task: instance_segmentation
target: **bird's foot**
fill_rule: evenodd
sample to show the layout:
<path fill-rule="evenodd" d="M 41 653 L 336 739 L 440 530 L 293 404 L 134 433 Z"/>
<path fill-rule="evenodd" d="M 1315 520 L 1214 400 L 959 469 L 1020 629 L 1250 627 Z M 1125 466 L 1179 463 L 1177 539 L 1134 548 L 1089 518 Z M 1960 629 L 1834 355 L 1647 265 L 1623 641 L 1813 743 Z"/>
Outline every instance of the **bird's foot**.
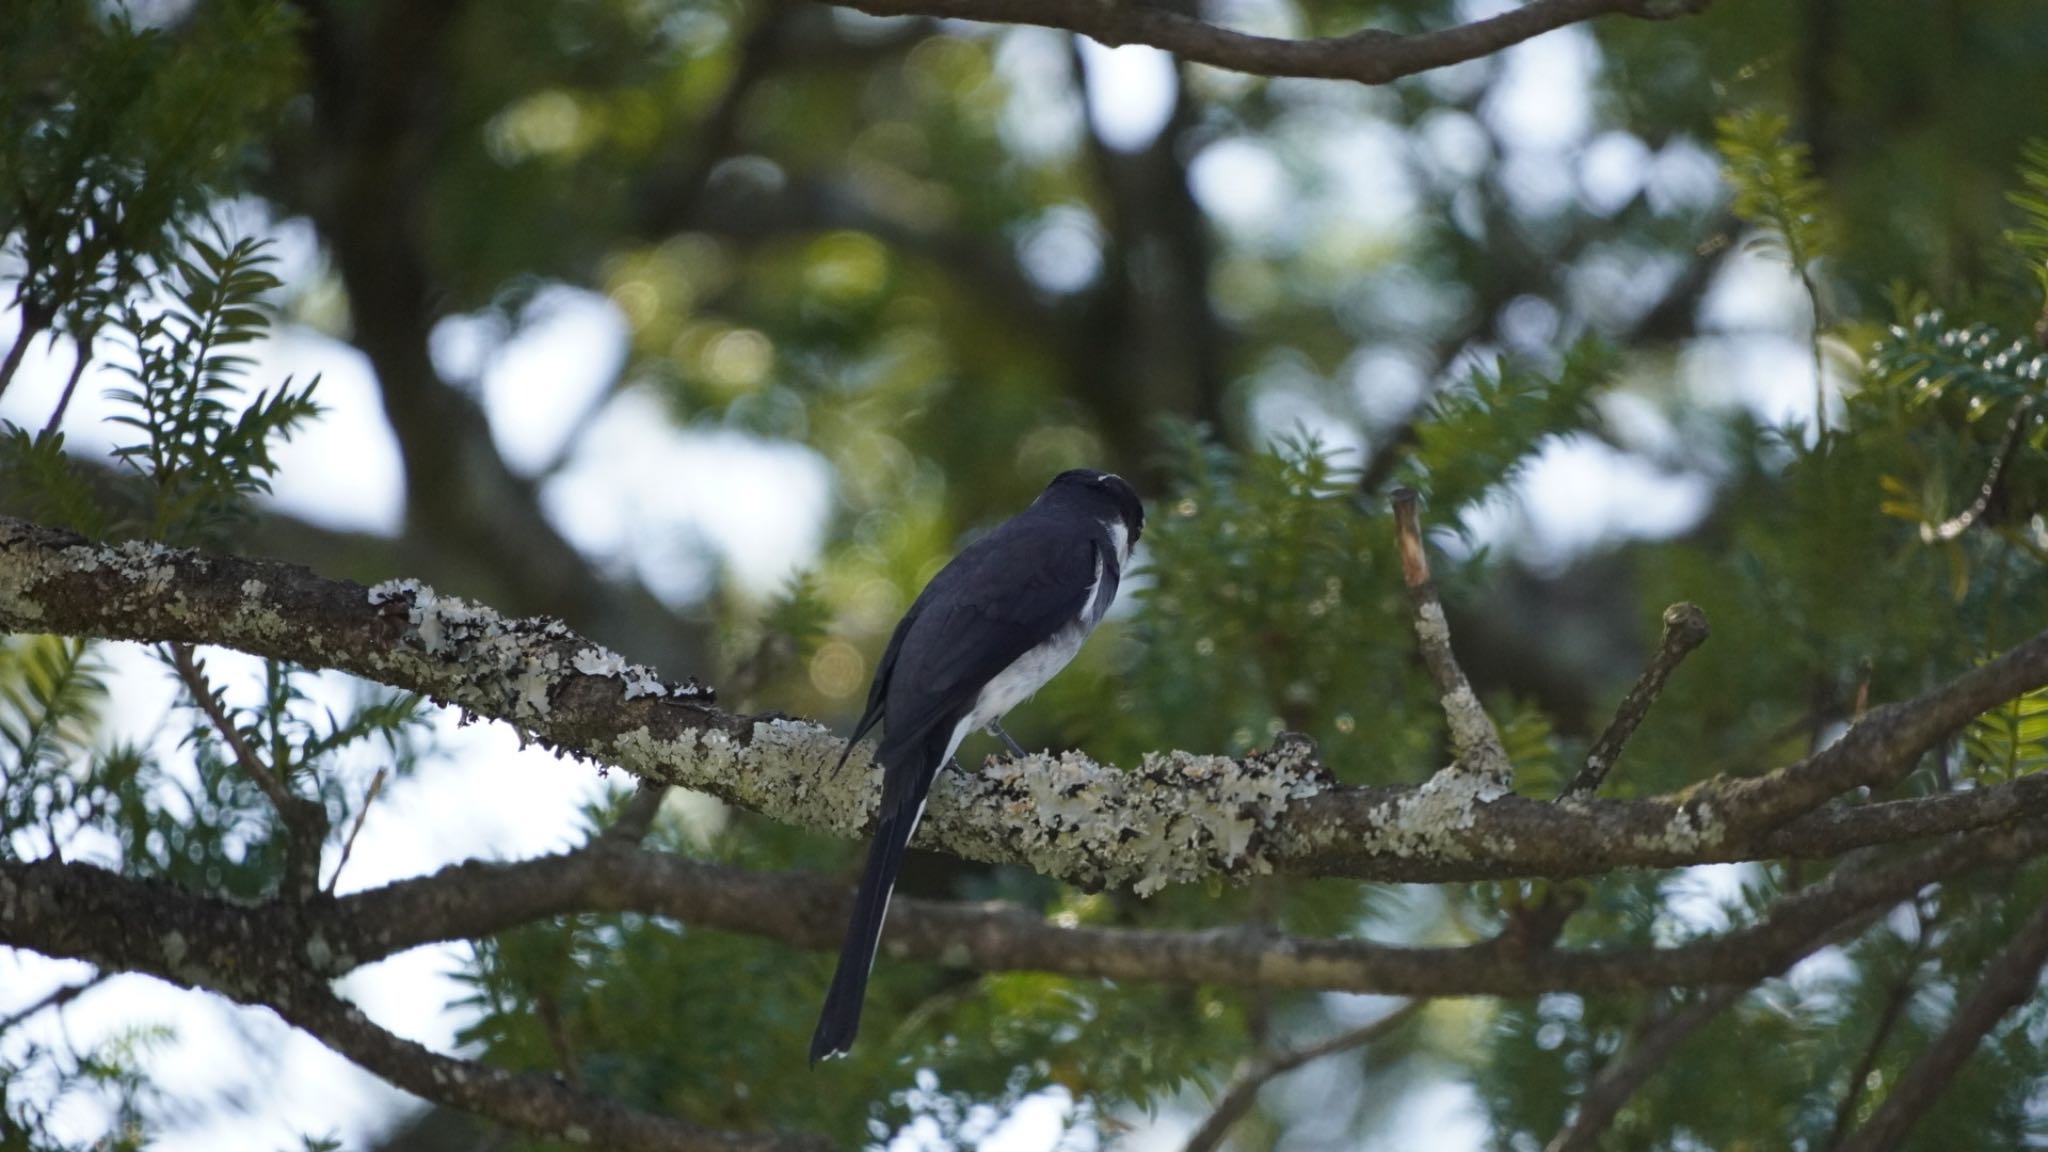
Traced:
<path fill-rule="evenodd" d="M 1005 744 L 1013 756 L 1019 759 L 1026 758 L 1029 754 L 1004 730 L 999 721 L 992 720 L 987 726 L 987 731 Z"/>

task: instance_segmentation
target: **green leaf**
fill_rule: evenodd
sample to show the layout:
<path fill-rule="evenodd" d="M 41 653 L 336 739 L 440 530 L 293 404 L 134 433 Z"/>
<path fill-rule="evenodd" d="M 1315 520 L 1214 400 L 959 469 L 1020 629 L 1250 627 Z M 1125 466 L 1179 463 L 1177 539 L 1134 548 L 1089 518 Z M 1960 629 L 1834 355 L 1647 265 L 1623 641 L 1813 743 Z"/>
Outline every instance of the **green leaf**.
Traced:
<path fill-rule="evenodd" d="M 1756 249 L 1782 258 L 1803 275 L 1813 261 L 1827 254 L 1829 243 L 1822 185 L 1812 175 L 1808 146 L 1787 138 L 1789 122 L 1785 115 L 1753 108 L 1716 119 L 1717 147 L 1723 159 L 1723 175 L 1735 192 L 1732 211 L 1743 220 L 1766 231 L 1755 244 Z"/>

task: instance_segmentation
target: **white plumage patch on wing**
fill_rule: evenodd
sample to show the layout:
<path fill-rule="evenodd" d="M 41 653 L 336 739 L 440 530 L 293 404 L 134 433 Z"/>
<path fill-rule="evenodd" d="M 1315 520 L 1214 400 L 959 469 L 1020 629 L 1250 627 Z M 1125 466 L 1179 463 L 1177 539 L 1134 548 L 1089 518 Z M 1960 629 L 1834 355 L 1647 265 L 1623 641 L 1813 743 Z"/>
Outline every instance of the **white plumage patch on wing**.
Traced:
<path fill-rule="evenodd" d="M 951 737 L 950 746 L 955 748 L 966 733 L 983 727 L 1001 717 L 1037 691 L 1072 660 L 1108 605 L 1097 603 L 1102 587 L 1102 561 L 1099 554 L 1096 558 L 1095 577 L 1077 617 L 1046 640 L 1030 649 L 986 684 L 978 695 L 970 712 L 960 721 Z"/>

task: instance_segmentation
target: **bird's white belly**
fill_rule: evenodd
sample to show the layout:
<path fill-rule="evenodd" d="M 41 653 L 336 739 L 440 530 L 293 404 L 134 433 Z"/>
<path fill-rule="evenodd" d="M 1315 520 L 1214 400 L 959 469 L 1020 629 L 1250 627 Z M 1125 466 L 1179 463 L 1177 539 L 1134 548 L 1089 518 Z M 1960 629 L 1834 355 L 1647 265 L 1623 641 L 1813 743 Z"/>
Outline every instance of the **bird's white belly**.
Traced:
<path fill-rule="evenodd" d="M 989 682 L 978 696 L 969 718 L 968 730 L 973 730 L 1000 718 L 1039 690 L 1074 658 L 1088 635 L 1088 629 L 1077 623 L 1064 628 L 1051 639 L 1027 652 Z"/>
<path fill-rule="evenodd" d="M 1098 555 L 1094 578 L 1078 617 L 1047 640 L 1024 653 L 983 687 L 969 712 L 956 724 L 941 763 L 949 761 L 966 735 L 999 719 L 1032 695 L 1072 661 L 1100 618 L 1097 599 L 1101 592 L 1102 562 Z"/>

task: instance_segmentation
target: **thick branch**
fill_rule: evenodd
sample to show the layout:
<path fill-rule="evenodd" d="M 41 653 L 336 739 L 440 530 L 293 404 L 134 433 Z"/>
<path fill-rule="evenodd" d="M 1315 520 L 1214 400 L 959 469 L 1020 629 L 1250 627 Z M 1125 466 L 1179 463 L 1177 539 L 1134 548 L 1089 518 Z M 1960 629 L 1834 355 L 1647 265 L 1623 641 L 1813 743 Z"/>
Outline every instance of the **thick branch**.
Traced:
<path fill-rule="evenodd" d="M 317 899 L 297 908 L 278 900 L 251 905 L 199 896 L 166 882 L 126 878 L 85 863 L 0 863 L 0 944 L 93 963 L 102 970 L 147 973 L 175 984 L 215 992 L 241 1004 L 267 1007 L 370 1071 L 430 1101 L 479 1113 L 574 1143 L 664 1152 L 814 1147 L 805 1138 L 717 1131 L 575 1092 L 542 1077 L 518 1074 L 438 1054 L 383 1030 L 331 992 L 328 981 L 346 967 L 334 944 L 342 938 L 331 929 L 334 903 Z"/>
<path fill-rule="evenodd" d="M 1983 1040 L 2004 1016 L 2033 995 L 2048 957 L 2048 901 L 2038 907 L 2003 950 L 1991 962 L 1975 990 L 1959 1006 L 1948 1026 L 1902 1075 L 1873 1117 L 1839 1146 L 1839 1152 L 1878 1152 L 1899 1147 L 1913 1126 L 1931 1106 Z"/>
<path fill-rule="evenodd" d="M 624 1108 L 553 1082 L 442 1056 L 385 1032 L 332 994 L 328 981 L 353 967 L 426 942 L 485 934 L 556 913 L 634 909 L 830 949 L 845 895 L 821 880 L 718 868 L 603 841 L 581 852 L 509 865 L 470 864 L 341 899 L 245 904 L 195 894 L 165 882 L 123 877 L 91 865 L 56 861 L 0 864 L 0 944 L 91 962 L 104 971 L 136 971 L 274 1010 L 357 1063 L 429 1099 L 564 1138 L 620 1148 L 673 1149 L 797 1147 L 797 1138 L 717 1132 Z M 1559 987 L 1585 991 L 1684 983 L 1745 987 L 1780 970 L 1831 937 L 1925 886 L 1968 868 L 2006 863 L 2048 850 L 2048 821 L 1949 840 L 1909 859 L 1847 867 L 1781 902 L 1762 923 L 1719 939 L 1675 948 L 1536 953 L 1495 948 L 1401 949 L 1349 942 L 1296 940 L 1240 930 L 1176 933 L 1050 926 L 1018 911 L 900 901 L 890 936 L 891 951 L 981 967 L 1022 967 L 1107 977 L 1403 992 L 1422 996 L 1480 991 L 1522 994 Z M 1922 1064 L 1947 1051 L 1957 1064 L 1987 1027 L 1985 1003 L 2006 1005 L 2032 987 L 2032 966 L 2019 992 L 2013 956 L 2023 948 L 2036 965 L 2048 944 L 2039 913 Z"/>
<path fill-rule="evenodd" d="M 1815 939 L 1966 870 L 2021 861 L 2048 850 L 2048 820 L 1952 839 L 1902 858 L 1839 868 L 1827 879 L 1786 897 L 1755 926 L 1681 947 L 1530 951 L 1487 943 L 1463 947 L 1418 948 L 1292 936 L 1238 926 L 1190 931 L 1057 926 L 1014 906 L 896 899 L 884 946 L 891 954 L 984 971 L 1033 970 L 1074 976 L 1173 983 L 1242 985 L 1427 997 L 1755 983 L 1781 970 Z M 319 921 L 340 964 L 364 964 L 422 944 L 483 936 L 543 917 L 581 912 L 635 911 L 821 951 L 836 948 L 849 894 L 836 883 L 805 873 L 766 873 L 723 867 L 607 844 L 595 849 L 510 864 L 469 863 L 341 899 Z"/>
<path fill-rule="evenodd" d="M 603 839 L 580 851 L 508 864 L 473 862 L 342 898 L 316 898 L 297 909 L 279 901 L 251 905 L 202 896 L 162 882 L 125 878 L 87 864 L 0 863 L 0 944 L 151 974 L 255 1003 L 272 981 L 300 968 L 327 979 L 422 945 L 490 935 L 554 915 L 633 911 L 820 951 L 836 949 L 849 893 L 831 880 L 805 873 L 764 873 L 700 863 Z M 1786 897 L 1754 926 L 1679 947 L 1531 951 L 1492 944 L 1423 949 L 1299 937 L 1237 927 L 1190 931 L 1057 926 L 1014 906 L 957 904 L 905 898 L 894 901 L 885 947 L 894 955 L 984 971 L 1035 970 L 1080 977 L 1345 991 L 1422 997 L 1753 984 L 1776 973 L 1819 941 L 1936 883 L 1976 868 L 2007 865 L 2048 851 L 2048 820 L 1950 839 L 1919 853 L 1840 867 L 1825 880 Z M 303 939 L 298 956 L 266 942 Z"/>
<path fill-rule="evenodd" d="M 1537 0 L 1489 18 L 1449 28 L 1407 35 L 1375 30 L 1325 39 L 1289 40 L 1238 32 L 1148 3 L 1099 3 L 1094 0 L 831 0 L 877 16 L 913 15 L 1042 26 L 1082 33 L 1106 45 L 1145 44 L 1177 54 L 1185 60 L 1261 75 L 1342 79 L 1380 85 L 1408 75 L 1485 56 L 1559 27 L 1615 13 L 1655 18 L 1702 10 L 1710 0 Z"/>
<path fill-rule="evenodd" d="M 2048 683 L 2048 632 L 1914 699 L 1872 709 L 1837 742 L 1790 766 L 1752 778 L 1709 781 L 1679 794 L 1631 801 L 1491 799 L 1439 788 L 1339 788 L 1300 744 L 1242 758 L 1161 752 L 1124 771 L 1072 753 L 996 763 L 971 774 L 944 773 L 934 790 L 919 842 L 973 859 L 1017 863 L 1084 886 L 1133 886 L 1143 894 L 1170 883 L 1278 871 L 1399 881 L 1569 874 L 1794 855 L 1835 855 L 1849 848 L 1990 823 L 2048 809 L 2048 789 L 2010 787 L 1886 805 L 1822 809 L 1831 797 L 1900 778 L 1928 748 L 1975 714 Z M 320 578 L 296 566 L 136 544 L 100 547 L 68 533 L 0 517 L 0 629 L 156 642 L 209 643 L 361 676 L 515 725 L 532 740 L 623 768 L 645 780 L 694 788 L 783 822 L 850 835 L 861 830 L 875 801 L 874 772 L 829 774 L 841 740 L 814 723 L 722 712 L 697 685 L 670 685 L 550 620 L 511 620 L 408 581 L 371 588 Z"/>

